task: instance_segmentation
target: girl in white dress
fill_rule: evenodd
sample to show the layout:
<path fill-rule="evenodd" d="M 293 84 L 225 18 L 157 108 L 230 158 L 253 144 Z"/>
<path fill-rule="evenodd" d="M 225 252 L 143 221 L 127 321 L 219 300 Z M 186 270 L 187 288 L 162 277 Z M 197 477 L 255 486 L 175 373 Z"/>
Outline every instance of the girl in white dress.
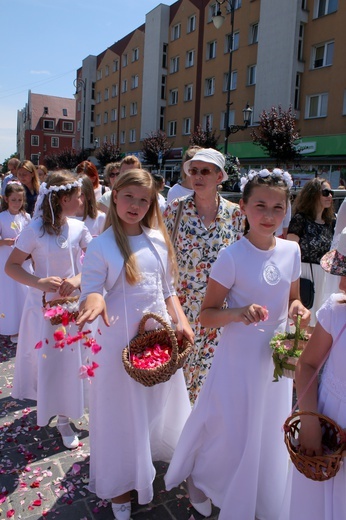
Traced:
<path fill-rule="evenodd" d="M 75 214 L 81 203 L 81 181 L 65 172 L 57 172 L 50 175 L 48 182 L 41 184 L 37 207 L 43 216 L 36 216 L 22 232 L 5 266 L 6 273 L 18 282 L 29 286 L 20 326 L 17 350 L 12 397 L 20 399 L 27 398 L 37 400 L 37 422 L 39 426 L 46 426 L 52 416 L 58 415 L 58 429 L 66 448 L 76 448 L 80 442 L 69 424 L 69 416 L 76 419 L 82 416 L 84 411 L 83 390 L 83 382 L 79 377 L 79 370 L 82 364 L 80 342 L 60 348 L 55 348 L 57 326 L 51 325 L 50 320 L 44 318 L 42 306 L 42 296 L 45 291 L 47 301 L 69 296 L 79 288 L 81 275 L 78 271 L 78 263 L 81 252 L 93 238 L 83 223 L 69 217 Z M 32 275 L 23 269 L 23 264 L 28 255 L 32 256 L 35 271 Z M 71 335 L 77 332 L 75 324 L 70 324 L 68 331 Z"/>
<path fill-rule="evenodd" d="M 267 170 L 253 171 L 241 179 L 243 195 L 239 205 L 246 218 L 246 234 L 240 240 L 221 251 L 212 268 L 200 317 L 202 325 L 208 327 L 224 327 L 210 372 L 183 431 L 165 478 L 168 491 L 186 479 L 191 502 L 197 511 L 208 517 L 211 513 L 211 501 L 221 509 L 219 520 L 277 520 L 284 494 L 288 464 L 288 455 L 283 441 L 281 427 L 291 408 L 292 398 L 292 382 L 284 377 L 277 383 L 273 381 L 273 365 L 269 343 L 274 334 L 285 330 L 288 316 L 295 322 L 298 314 L 302 316 L 302 326 L 307 325 L 310 314 L 299 301 L 300 254 L 298 245 L 273 236 L 286 214 L 291 176 L 279 169 L 274 169 L 272 173 Z M 229 308 L 223 307 L 226 298 Z"/>
<path fill-rule="evenodd" d="M 27 292 L 27 286 L 18 283 L 4 273 L 5 264 L 16 243 L 16 241 L 20 233 L 29 223 L 31 219 L 30 215 L 25 212 L 25 193 L 24 188 L 19 181 L 10 181 L 6 187 L 3 202 L 3 209 L 0 215 L 0 266 L 1 280 L 0 303 L 0 312 L 5 315 L 0 321 L 0 335 L 9 335 L 12 342 L 17 343 L 17 339 L 21 317 Z M 28 271 L 31 267 L 31 262 L 28 261 L 26 267 Z"/>
<path fill-rule="evenodd" d="M 140 320 L 148 312 L 159 313 L 166 321 L 175 323 L 178 339 L 184 335 L 192 342 L 193 334 L 174 291 L 173 276 L 176 272 L 175 255 L 163 223 L 158 205 L 154 181 L 149 172 L 137 169 L 119 175 L 113 187 L 112 198 L 105 231 L 90 244 L 83 262 L 81 306 L 78 321 L 80 327 L 102 315 L 103 321 L 99 320 L 101 351 L 94 357 L 99 367 L 90 387 L 90 482 L 89 489 L 103 499 L 112 499 L 112 508 L 116 520 L 128 520 L 131 514 L 130 491 L 137 490 L 139 504 L 149 503 L 153 497 L 153 483 L 155 476 L 154 460 L 169 461 L 190 411 L 190 405 L 182 370 L 178 370 L 167 382 L 150 387 L 145 387 L 131 378 L 126 372 L 122 363 L 122 350 L 137 333 Z M 149 328 L 157 327 L 157 322 L 147 323 Z"/>
<path fill-rule="evenodd" d="M 82 179 L 82 187 L 81 185 L 83 206 L 79 209 L 75 217 L 83 221 L 88 229 L 93 238 L 102 233 L 104 228 L 106 216 L 104 212 L 98 210 L 94 191 L 92 183 L 90 179 L 87 175 L 83 175 L 79 177 Z"/>
<path fill-rule="evenodd" d="M 346 426 L 346 310 L 346 227 L 340 235 L 337 248 L 327 253 L 321 260 L 321 265 L 325 271 L 340 278 L 339 286 L 340 292 L 331 295 L 317 313 L 317 324 L 296 368 L 296 384 L 300 410 L 318 412 L 331 418 L 345 430 Z M 279 520 L 340 520 L 346 518 L 346 467 L 345 462 L 334 478 L 321 482 L 317 482 L 304 477 L 292 464 L 287 487 L 287 494 Z M 321 439 L 321 427 L 316 417 L 302 416 L 299 438 L 300 450 L 310 456 L 322 454 Z M 317 376 L 320 365 L 327 359 L 319 385 Z"/>

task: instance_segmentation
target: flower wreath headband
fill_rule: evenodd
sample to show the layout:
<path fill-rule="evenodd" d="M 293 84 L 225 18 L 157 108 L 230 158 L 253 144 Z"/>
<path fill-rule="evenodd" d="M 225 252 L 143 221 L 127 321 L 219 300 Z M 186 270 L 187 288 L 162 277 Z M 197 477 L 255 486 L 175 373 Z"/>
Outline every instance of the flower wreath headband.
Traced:
<path fill-rule="evenodd" d="M 249 171 L 246 176 L 241 177 L 240 181 L 242 186 L 240 186 L 241 192 L 244 192 L 244 189 L 247 183 L 257 177 L 265 178 L 270 177 L 280 179 L 284 181 L 290 190 L 293 185 L 292 177 L 288 172 L 278 168 L 274 168 L 272 172 L 267 169 L 263 169 L 259 171 L 253 170 Z"/>
<path fill-rule="evenodd" d="M 55 220 L 54 213 L 51 202 L 51 198 L 52 192 L 67 191 L 71 190 L 73 188 L 77 188 L 81 187 L 83 182 L 81 178 L 73 182 L 63 185 L 51 185 L 48 189 L 46 181 L 40 185 L 39 194 L 36 202 L 34 214 L 34 218 L 42 215 L 42 211 L 41 207 L 45 196 L 48 195 L 48 199 L 52 217 L 52 225 L 54 225 Z"/>

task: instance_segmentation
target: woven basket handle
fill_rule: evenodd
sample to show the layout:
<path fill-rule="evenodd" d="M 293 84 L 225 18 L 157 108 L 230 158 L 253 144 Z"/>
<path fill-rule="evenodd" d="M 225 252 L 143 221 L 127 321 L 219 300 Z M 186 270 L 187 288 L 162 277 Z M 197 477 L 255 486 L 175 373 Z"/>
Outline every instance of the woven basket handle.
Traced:
<path fill-rule="evenodd" d="M 168 324 L 160 315 L 153 313 L 148 313 L 143 316 L 141 320 L 140 320 L 138 333 L 141 335 L 145 333 L 145 323 L 151 318 L 155 320 L 162 325 L 162 326 L 167 332 L 171 340 L 172 349 L 171 358 L 172 362 L 176 364 L 178 357 L 178 345 L 176 337 L 174 332 L 172 328 Z"/>
<path fill-rule="evenodd" d="M 295 352 L 296 351 L 298 347 L 299 338 L 300 334 L 300 330 L 301 316 L 302 315 L 298 314 L 297 318 L 295 336 L 294 340 L 294 344 L 293 348 Z"/>

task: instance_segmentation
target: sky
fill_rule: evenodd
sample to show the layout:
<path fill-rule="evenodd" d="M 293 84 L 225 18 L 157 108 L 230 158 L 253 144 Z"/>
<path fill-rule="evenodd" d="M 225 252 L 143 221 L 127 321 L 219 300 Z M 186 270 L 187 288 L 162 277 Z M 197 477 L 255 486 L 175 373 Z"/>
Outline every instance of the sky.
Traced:
<path fill-rule="evenodd" d="M 16 151 L 17 110 L 24 108 L 28 100 L 28 91 L 40 94 L 72 98 L 75 91 L 73 83 L 76 76 L 76 71 L 82 64 L 82 60 L 89 55 L 97 55 L 145 22 L 145 15 L 161 3 L 171 6 L 175 0 L 94 0 L 0 0 L 0 17 L 1 21 L 0 42 L 0 164 Z"/>

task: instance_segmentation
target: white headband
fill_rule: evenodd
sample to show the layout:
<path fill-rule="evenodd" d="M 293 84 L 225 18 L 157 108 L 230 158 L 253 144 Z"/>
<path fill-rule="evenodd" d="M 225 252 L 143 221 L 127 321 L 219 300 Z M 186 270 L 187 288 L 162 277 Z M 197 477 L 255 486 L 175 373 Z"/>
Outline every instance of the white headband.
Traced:
<path fill-rule="evenodd" d="M 284 181 L 290 190 L 293 185 L 292 177 L 288 172 L 278 168 L 276 168 L 271 172 L 267 169 L 263 169 L 259 171 L 253 170 L 249 171 L 246 176 L 241 177 L 240 181 L 241 185 L 240 187 L 242 193 L 245 187 L 248 182 L 253 180 L 257 176 L 263 178 L 271 177 L 280 179 Z"/>
<path fill-rule="evenodd" d="M 51 196 L 52 192 L 65 191 L 71 190 L 73 188 L 78 188 L 82 186 L 82 179 L 80 178 L 73 182 L 63 185 L 52 185 L 47 188 L 47 184 L 48 183 L 44 182 L 40 185 L 39 192 L 35 206 L 33 218 L 35 218 L 42 215 L 41 207 L 45 196 L 48 195 L 49 197 L 48 199 L 52 217 L 52 224 L 54 225 L 55 220 L 54 213 L 51 203 Z"/>

